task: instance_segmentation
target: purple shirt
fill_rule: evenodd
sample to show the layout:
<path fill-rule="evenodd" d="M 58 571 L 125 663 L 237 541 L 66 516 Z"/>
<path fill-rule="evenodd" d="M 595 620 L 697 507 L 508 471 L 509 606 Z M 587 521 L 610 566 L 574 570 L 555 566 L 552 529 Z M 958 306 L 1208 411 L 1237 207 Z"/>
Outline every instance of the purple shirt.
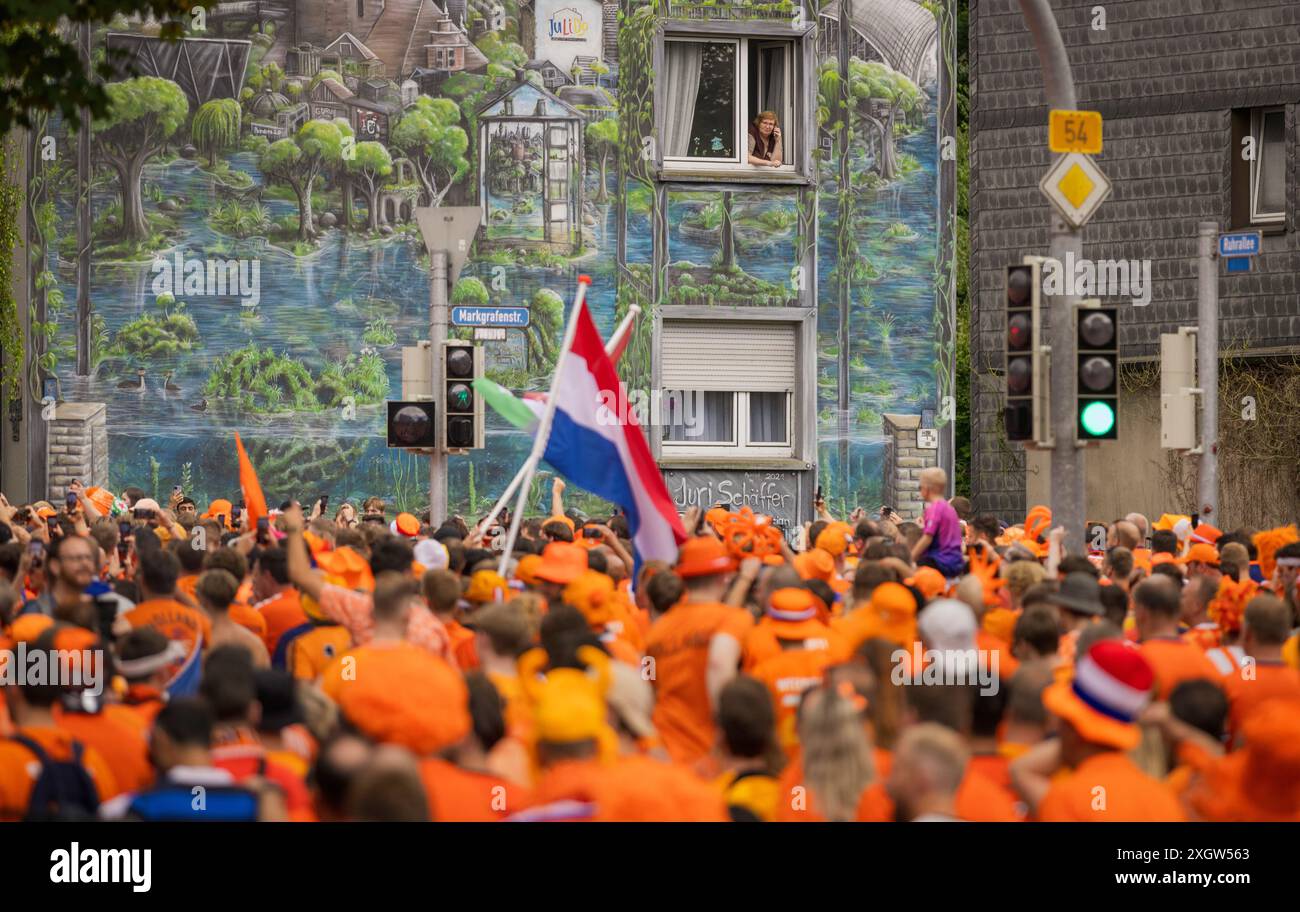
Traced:
<path fill-rule="evenodd" d="M 962 561 L 962 534 L 959 517 L 946 499 L 939 497 L 927 504 L 924 515 L 923 533 L 931 537 L 931 542 L 923 556 L 929 556 L 950 576 L 960 572 Z"/>

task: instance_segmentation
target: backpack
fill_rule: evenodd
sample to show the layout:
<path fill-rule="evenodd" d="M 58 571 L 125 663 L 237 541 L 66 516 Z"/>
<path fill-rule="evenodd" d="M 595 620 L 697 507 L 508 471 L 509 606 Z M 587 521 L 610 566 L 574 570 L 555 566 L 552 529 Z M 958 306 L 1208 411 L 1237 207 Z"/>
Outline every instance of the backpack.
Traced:
<path fill-rule="evenodd" d="M 93 780 L 83 765 L 84 748 L 80 741 L 72 740 L 72 757 L 68 761 L 53 761 L 36 740 L 15 733 L 10 739 L 34 754 L 41 766 L 40 773 L 32 788 L 25 821 L 78 820 L 94 819 L 100 804 L 98 791 Z"/>

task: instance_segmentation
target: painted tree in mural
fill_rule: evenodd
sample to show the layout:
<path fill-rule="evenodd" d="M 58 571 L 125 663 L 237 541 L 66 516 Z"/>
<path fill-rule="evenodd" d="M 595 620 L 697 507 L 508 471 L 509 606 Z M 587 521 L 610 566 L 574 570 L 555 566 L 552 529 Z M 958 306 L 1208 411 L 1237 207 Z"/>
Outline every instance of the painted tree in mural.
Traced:
<path fill-rule="evenodd" d="M 371 231 L 377 230 L 381 221 L 381 216 L 378 196 L 385 178 L 392 174 L 393 168 L 392 158 L 385 146 L 378 142 L 367 141 L 356 144 L 353 157 L 345 161 L 345 168 L 349 175 L 361 189 L 366 198 L 368 214 L 368 226 Z"/>
<path fill-rule="evenodd" d="M 299 240 L 307 241 L 317 236 L 313 221 L 311 196 L 315 182 L 323 174 L 337 167 L 342 160 L 345 131 L 337 121 L 313 120 L 305 124 L 293 138 L 281 139 L 267 147 L 260 158 L 260 166 L 268 181 L 284 183 L 294 191 L 299 204 Z"/>
<path fill-rule="evenodd" d="M 216 156 L 220 152 L 234 147 L 239 142 L 241 122 L 241 109 L 239 104 L 233 97 L 212 100 L 202 105 L 195 114 L 191 126 L 191 136 L 195 146 L 208 155 L 210 167 L 216 167 Z"/>
<path fill-rule="evenodd" d="M 150 236 L 142 202 L 141 175 L 145 164 L 162 150 L 165 143 L 183 124 L 188 114 L 188 100 L 176 82 L 156 77 L 138 77 L 104 86 L 110 100 L 110 110 L 103 119 L 93 121 L 93 136 L 97 156 L 117 173 L 122 213 L 121 220 L 123 240 L 140 241 Z"/>
<path fill-rule="evenodd" d="M 913 82 L 902 74 L 877 61 L 865 62 L 853 57 L 850 61 L 849 91 L 854 103 L 854 114 L 860 123 L 875 129 L 880 136 L 879 174 L 886 180 L 893 180 L 898 170 L 894 134 L 895 121 L 900 113 L 909 113 L 917 108 L 921 102 L 921 92 Z M 883 121 L 872 114 L 872 101 L 882 101 L 888 108 Z"/>
<path fill-rule="evenodd" d="M 422 188 L 421 205 L 438 207 L 453 184 L 468 173 L 471 165 L 466 157 L 469 143 L 465 131 L 459 126 L 460 110 L 453 101 L 420 96 L 414 105 L 407 109 L 392 135 L 392 143 L 412 161 Z"/>
<path fill-rule="evenodd" d="M 586 131 L 586 149 L 599 161 L 599 184 L 595 200 L 598 204 L 608 202 L 608 197 L 606 185 L 607 165 L 609 157 L 617 151 L 618 137 L 618 120 L 610 118 L 588 124 Z"/>
<path fill-rule="evenodd" d="M 558 293 L 550 289 L 543 288 L 535 292 L 530 303 L 530 321 L 527 330 L 527 340 L 529 363 L 535 368 L 547 368 L 553 367 L 557 352 L 559 337 L 563 327 L 564 302 Z"/>

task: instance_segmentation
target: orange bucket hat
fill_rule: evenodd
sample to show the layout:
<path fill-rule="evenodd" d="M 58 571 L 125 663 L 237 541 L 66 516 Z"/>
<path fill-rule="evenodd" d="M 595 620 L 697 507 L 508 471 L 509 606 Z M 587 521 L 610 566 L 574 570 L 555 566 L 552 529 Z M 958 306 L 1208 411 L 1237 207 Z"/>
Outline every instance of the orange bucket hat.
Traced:
<path fill-rule="evenodd" d="M 719 574 L 732 571 L 735 567 L 735 563 L 728 553 L 724 544 L 715 538 L 704 536 L 687 540 L 680 548 L 676 571 L 680 577 L 687 578 Z"/>
<path fill-rule="evenodd" d="M 813 550 L 797 554 L 794 559 L 794 566 L 801 579 L 817 579 L 829 581 L 834 573 L 834 562 L 829 552 L 819 548 L 814 548 Z"/>
<path fill-rule="evenodd" d="M 333 679 L 338 673 L 332 669 L 326 675 L 326 692 L 335 699 L 342 714 L 357 728 L 375 741 L 405 746 L 418 756 L 426 756 L 460 741 L 471 729 L 471 719 L 468 708 L 468 691 L 461 674 L 445 662 L 422 648 L 403 643 L 394 648 L 363 647 L 347 654 L 355 660 L 354 677 L 344 681 Z"/>
<path fill-rule="evenodd" d="M 541 565 L 532 573 L 536 580 L 565 585 L 571 582 L 588 569 L 587 550 L 576 544 L 564 542 L 552 542 L 545 547 L 541 556 Z"/>
<path fill-rule="evenodd" d="M 410 538 L 418 536 L 420 528 L 419 520 L 412 514 L 403 512 L 398 514 L 391 524 L 390 530 L 395 534 Z"/>
<path fill-rule="evenodd" d="M 343 547 L 317 555 L 315 559 L 318 567 L 324 572 L 326 582 L 352 590 L 373 591 L 374 579 L 368 562 L 358 553 L 349 547 Z"/>
<path fill-rule="evenodd" d="M 1044 707 L 1073 726 L 1085 740 L 1122 750 L 1132 750 L 1142 739 L 1136 719 L 1149 702 L 1155 681 L 1154 670 L 1131 642 L 1108 639 L 1097 643 L 1075 663 L 1073 679 L 1054 683 L 1045 688 L 1042 699 Z"/>
<path fill-rule="evenodd" d="M 1264 701 L 1245 719 L 1242 728 L 1245 747 L 1208 764 L 1201 785 L 1188 794 L 1188 801 L 1201 817 L 1214 822 L 1249 822 L 1300 821 L 1300 704 L 1286 697 Z"/>
<path fill-rule="evenodd" d="M 593 629 L 601 629 L 616 617 L 615 604 L 615 586 L 613 580 L 605 574 L 590 570 L 586 570 L 563 590 L 563 602 L 579 609 Z"/>
<path fill-rule="evenodd" d="M 809 590 L 796 587 L 788 587 L 772 591 L 765 617 L 777 625 L 773 632 L 779 640 L 803 640 L 826 636 L 826 627 L 818 620 L 830 610 L 818 596 Z"/>

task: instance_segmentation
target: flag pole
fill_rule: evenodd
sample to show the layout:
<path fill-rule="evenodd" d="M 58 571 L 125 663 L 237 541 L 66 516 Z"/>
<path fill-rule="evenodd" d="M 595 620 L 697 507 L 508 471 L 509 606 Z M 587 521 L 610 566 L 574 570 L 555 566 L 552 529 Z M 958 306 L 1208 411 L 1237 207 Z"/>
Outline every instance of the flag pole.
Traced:
<path fill-rule="evenodd" d="M 619 351 L 622 346 L 625 335 L 629 332 L 636 317 L 641 311 L 640 305 L 633 304 L 610 338 L 605 347 L 606 354 L 615 361 L 615 353 Z"/>
<path fill-rule="evenodd" d="M 490 528 L 511 497 L 517 490 L 526 472 L 528 463 L 526 461 L 517 472 L 501 496 L 492 510 L 482 522 L 479 528 Z M 641 311 L 640 305 L 633 304 L 630 309 L 605 345 L 606 354 L 612 357 L 621 345 L 624 335 L 629 331 L 634 320 Z"/>
<path fill-rule="evenodd" d="M 546 449 L 556 407 L 554 383 L 560 378 L 574 341 L 579 313 L 585 304 L 585 297 L 590 278 L 585 275 L 580 275 L 574 304 L 557 359 L 550 393 L 534 439 L 534 444 L 521 472 L 518 498 L 499 564 L 498 573 L 505 575 L 508 561 L 516 541 L 533 476 Z"/>

